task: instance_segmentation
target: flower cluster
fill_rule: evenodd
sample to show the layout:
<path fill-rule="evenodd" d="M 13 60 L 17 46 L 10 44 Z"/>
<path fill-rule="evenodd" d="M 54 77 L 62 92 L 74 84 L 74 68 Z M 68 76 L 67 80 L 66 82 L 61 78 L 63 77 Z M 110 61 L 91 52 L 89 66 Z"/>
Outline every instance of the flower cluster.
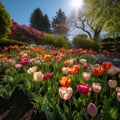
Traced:
<path fill-rule="evenodd" d="M 41 47 L 19 46 L 16 45 L 14 46 L 5 47 L 0 54 L 0 69 L 1 79 L 0 88 L 1 86 L 0 94 L 3 98 L 7 96 L 9 98 L 11 94 L 14 90 L 16 86 L 21 88 L 28 97 L 33 103 L 36 109 L 41 112 L 41 110 L 44 112 L 48 120 L 55 119 L 59 116 L 61 120 L 64 119 L 91 119 L 95 118 L 97 120 L 102 119 L 108 117 L 108 119 L 120 119 L 120 114 L 119 116 L 120 111 L 119 107 L 120 103 L 120 67 L 116 66 L 110 61 L 104 61 L 101 63 L 97 63 L 94 56 L 97 56 L 97 52 L 93 52 L 92 50 L 74 49 L 57 48 L 47 47 Z M 56 118 L 52 118 L 53 115 Z"/>

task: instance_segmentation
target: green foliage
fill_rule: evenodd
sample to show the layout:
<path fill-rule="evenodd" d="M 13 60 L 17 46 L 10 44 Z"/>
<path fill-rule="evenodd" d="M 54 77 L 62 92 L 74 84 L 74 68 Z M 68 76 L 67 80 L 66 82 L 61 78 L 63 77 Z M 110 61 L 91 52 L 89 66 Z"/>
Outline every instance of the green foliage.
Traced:
<path fill-rule="evenodd" d="M 45 14 L 44 16 L 40 8 L 36 8 L 33 12 L 30 18 L 30 26 L 33 27 L 38 30 L 46 32 L 50 32 L 50 22 L 47 15 Z"/>
<path fill-rule="evenodd" d="M 43 45 L 52 45 L 56 47 L 69 47 L 70 44 L 68 40 L 66 40 L 63 36 L 59 36 L 57 37 L 51 34 L 45 34 L 44 37 L 43 37 L 39 40 L 35 40 L 36 44 Z"/>
<path fill-rule="evenodd" d="M 91 49 L 95 50 L 99 48 L 97 44 L 96 42 L 95 44 L 95 41 L 91 39 L 88 39 L 86 35 L 84 34 L 79 34 L 81 35 L 77 35 L 73 40 L 72 43 L 75 48 L 80 48 L 87 49 Z"/>
<path fill-rule="evenodd" d="M 6 38 L 10 32 L 11 25 L 11 21 L 9 13 L 7 12 L 1 2 L 0 3 L 0 38 Z"/>
<path fill-rule="evenodd" d="M 120 13 L 120 1 L 118 0 L 106 0 L 102 1 L 104 0 L 100 1 L 98 0 L 94 1 L 90 1 L 86 0 L 85 1 L 87 5 L 86 14 L 87 18 L 92 19 L 96 20 L 95 21 L 93 25 L 94 26 L 100 26 L 106 31 L 110 34 L 108 35 L 114 35 L 112 36 L 116 35 L 119 36 L 120 32 L 120 21 L 119 23 L 120 19 L 119 15 Z"/>
<path fill-rule="evenodd" d="M 120 37 L 116 37 L 118 38 L 106 38 L 101 41 L 101 47 L 100 45 L 101 49 L 107 49 L 107 50 L 115 52 L 115 51 L 118 52 L 120 51 Z"/>
<path fill-rule="evenodd" d="M 3 48 L 6 46 L 15 45 L 29 45 L 27 43 L 15 40 L 9 39 L 0 39 L 0 47 Z"/>

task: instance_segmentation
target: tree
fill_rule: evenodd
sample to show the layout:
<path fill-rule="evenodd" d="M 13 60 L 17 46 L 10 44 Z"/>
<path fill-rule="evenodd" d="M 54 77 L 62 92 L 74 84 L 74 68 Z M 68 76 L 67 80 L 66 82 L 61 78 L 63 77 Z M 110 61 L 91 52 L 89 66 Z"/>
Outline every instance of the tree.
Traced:
<path fill-rule="evenodd" d="M 85 0 L 87 5 L 86 15 L 88 19 L 94 19 L 95 21 L 93 25 L 94 26 L 102 26 L 103 29 L 108 33 L 110 34 L 108 35 L 116 36 L 114 37 L 120 36 L 120 16 L 119 18 L 120 12 L 120 1 L 118 0 L 99 0 L 91 1 Z"/>
<path fill-rule="evenodd" d="M 47 15 L 45 14 L 43 18 L 43 26 L 44 30 L 42 30 L 48 33 L 50 32 L 50 22 Z"/>
<path fill-rule="evenodd" d="M 67 22 L 70 29 L 69 34 L 72 33 L 74 32 L 72 31 L 76 31 L 78 32 L 75 32 L 79 34 L 80 32 L 85 34 L 91 39 L 92 39 L 96 40 L 100 38 L 100 34 L 102 30 L 102 25 L 100 26 L 93 26 L 93 25 L 95 21 L 94 19 L 87 19 L 87 15 L 86 17 L 84 12 L 86 12 L 78 9 L 77 13 L 74 9 L 72 12 L 70 17 L 69 17 Z"/>
<path fill-rule="evenodd" d="M 6 38 L 10 32 L 11 24 L 11 19 L 9 14 L 5 9 L 1 2 L 0 3 L 0 38 Z"/>
<path fill-rule="evenodd" d="M 47 15 L 45 14 L 44 16 L 40 8 L 36 8 L 33 12 L 30 18 L 30 26 L 35 28 L 36 29 L 41 31 L 48 32 L 50 31 L 50 23 Z"/>
<path fill-rule="evenodd" d="M 66 17 L 64 12 L 60 9 L 56 12 L 56 16 L 53 17 L 52 19 L 53 19 L 52 23 L 53 33 L 56 35 L 60 36 L 61 35 L 65 37 L 66 37 L 67 31 L 68 33 L 68 28 L 66 23 L 67 17 Z"/>

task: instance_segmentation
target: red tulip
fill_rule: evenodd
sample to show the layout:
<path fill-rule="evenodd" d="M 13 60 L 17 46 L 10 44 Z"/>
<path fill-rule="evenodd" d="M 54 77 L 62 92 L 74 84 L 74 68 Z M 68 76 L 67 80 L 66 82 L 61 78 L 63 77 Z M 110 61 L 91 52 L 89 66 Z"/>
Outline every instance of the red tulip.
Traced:
<path fill-rule="evenodd" d="M 90 86 L 87 84 L 84 83 L 77 85 L 77 90 L 82 94 L 88 94 L 91 90 Z"/>

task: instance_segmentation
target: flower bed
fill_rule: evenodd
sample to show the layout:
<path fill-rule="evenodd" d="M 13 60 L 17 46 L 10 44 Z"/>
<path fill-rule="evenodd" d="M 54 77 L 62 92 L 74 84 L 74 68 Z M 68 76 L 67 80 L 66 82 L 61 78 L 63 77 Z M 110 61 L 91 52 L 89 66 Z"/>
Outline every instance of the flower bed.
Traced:
<path fill-rule="evenodd" d="M 9 99 L 16 88 L 16 87 L 23 91 L 26 96 L 27 96 L 29 100 L 40 113 L 44 113 L 47 120 L 81 120 L 83 119 L 88 120 L 92 119 L 97 120 L 103 119 L 114 120 L 120 119 L 120 73 L 119 62 L 116 67 L 116 65 L 113 59 L 114 58 L 113 54 L 106 51 L 99 52 L 90 50 L 76 49 L 71 49 L 48 47 L 47 48 L 43 47 L 39 47 L 19 46 L 16 45 L 14 46 L 5 47 L 0 54 L 0 76 L 1 74 L 0 83 L 0 96 L 6 99 Z M 99 59 L 102 57 L 106 58 L 105 56 L 110 59 L 105 59 L 105 61 Z M 116 54 L 117 59 L 119 59 L 119 54 Z"/>

